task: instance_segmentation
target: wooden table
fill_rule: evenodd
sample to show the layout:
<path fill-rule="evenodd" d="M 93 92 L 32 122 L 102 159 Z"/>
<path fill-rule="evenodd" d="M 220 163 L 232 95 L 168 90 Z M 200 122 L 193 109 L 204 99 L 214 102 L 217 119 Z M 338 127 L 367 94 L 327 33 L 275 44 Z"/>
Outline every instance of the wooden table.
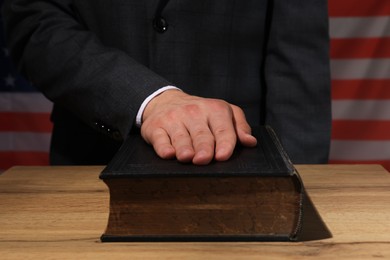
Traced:
<path fill-rule="evenodd" d="M 296 242 L 257 242 L 165 243 L 100 243 L 100 236 L 104 230 L 107 222 L 109 197 L 108 190 L 103 182 L 97 179 L 102 167 L 98 166 L 76 167 L 15 167 L 0 175 L 0 259 L 29 259 L 33 258 L 46 259 L 144 259 L 257 259 L 263 257 L 267 259 L 367 259 L 371 258 L 390 259 L 390 174 L 380 166 L 374 165 L 298 165 L 297 168 L 301 175 L 308 193 L 320 216 L 332 234 L 330 238 Z"/>

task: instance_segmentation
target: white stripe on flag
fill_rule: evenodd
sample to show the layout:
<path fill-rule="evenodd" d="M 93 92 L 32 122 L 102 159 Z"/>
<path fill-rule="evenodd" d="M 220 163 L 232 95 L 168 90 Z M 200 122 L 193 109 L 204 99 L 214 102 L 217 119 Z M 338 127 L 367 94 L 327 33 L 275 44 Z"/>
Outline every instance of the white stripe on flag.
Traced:
<path fill-rule="evenodd" d="M 49 151 L 51 135 L 50 133 L 39 133 L 17 132 L 0 132 L 0 151 L 28 151 L 45 152 Z"/>
<path fill-rule="evenodd" d="M 334 120 L 390 120 L 390 100 L 363 100 L 365 101 L 357 100 L 332 100 L 332 115 Z"/>
<path fill-rule="evenodd" d="M 390 79 L 390 59 L 332 59 L 331 62 L 331 75 L 332 79 L 386 79 Z"/>
<path fill-rule="evenodd" d="M 33 92 L 33 93 L 20 92 L 14 93 L 16 92 L 2 92 L 0 96 L 0 112 L 23 112 L 50 113 L 52 108 L 52 103 L 45 97 L 40 93 Z"/>
<path fill-rule="evenodd" d="M 390 156 L 390 141 L 346 141 L 332 140 L 331 145 L 330 160 L 341 160 L 360 161 L 383 160 L 389 160 Z"/>
<path fill-rule="evenodd" d="M 379 16 L 377 17 L 358 17 L 336 18 L 334 17 L 329 19 L 329 29 L 331 38 L 358 38 L 381 37 L 390 37 L 390 16 Z"/>

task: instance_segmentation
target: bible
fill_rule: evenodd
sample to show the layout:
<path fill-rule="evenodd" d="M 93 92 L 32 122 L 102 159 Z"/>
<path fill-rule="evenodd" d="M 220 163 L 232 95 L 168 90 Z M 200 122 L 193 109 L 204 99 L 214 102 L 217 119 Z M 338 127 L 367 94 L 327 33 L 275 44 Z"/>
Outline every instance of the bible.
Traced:
<path fill-rule="evenodd" d="M 109 188 L 110 200 L 108 222 L 106 229 L 100 240 L 104 242 L 144 241 L 295 241 L 301 228 L 304 191 L 303 184 L 298 173 L 292 164 L 271 127 L 262 126 L 252 130 L 258 141 L 257 146 L 252 148 L 237 146 L 231 158 L 223 162 L 214 161 L 205 166 L 181 163 L 176 160 L 163 160 L 156 155 L 152 147 L 145 143 L 139 135 L 129 136 L 112 160 L 103 170 L 99 176 Z"/>

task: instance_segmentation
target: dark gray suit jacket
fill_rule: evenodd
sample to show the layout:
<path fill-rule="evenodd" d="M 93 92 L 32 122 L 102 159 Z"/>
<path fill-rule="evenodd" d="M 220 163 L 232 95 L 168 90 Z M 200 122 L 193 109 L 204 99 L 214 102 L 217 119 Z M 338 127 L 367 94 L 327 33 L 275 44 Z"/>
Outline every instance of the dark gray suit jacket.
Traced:
<path fill-rule="evenodd" d="M 220 98 L 243 108 L 251 125 L 268 124 L 274 128 L 294 163 L 326 163 L 329 149 L 331 120 L 330 111 L 330 83 L 328 53 L 328 31 L 327 2 L 323 0 L 170 0 L 160 12 L 168 24 L 168 30 L 160 34 L 152 26 L 159 0 L 6 0 L 3 8 L 8 42 L 12 54 L 19 68 L 54 104 L 52 119 L 54 123 L 52 146 L 52 164 L 105 164 L 117 150 L 121 142 L 134 128 L 134 119 L 142 101 L 155 90 L 170 83 L 193 95 Z"/>

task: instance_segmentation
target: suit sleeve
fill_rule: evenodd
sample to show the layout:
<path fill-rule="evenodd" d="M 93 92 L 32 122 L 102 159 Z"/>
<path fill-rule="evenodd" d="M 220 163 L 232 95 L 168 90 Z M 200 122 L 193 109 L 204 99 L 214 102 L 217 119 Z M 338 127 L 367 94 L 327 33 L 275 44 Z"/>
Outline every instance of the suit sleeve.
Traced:
<path fill-rule="evenodd" d="M 302 1 L 288 0 L 273 0 L 270 7 L 271 13 L 267 47 L 265 64 L 266 100 L 266 123 L 271 125 L 280 135 L 283 144 L 294 163 L 327 163 L 330 143 L 331 121 L 329 47 L 327 1 L 323 0 L 306 0 Z"/>
<path fill-rule="evenodd" d="M 86 29 L 74 10 L 71 0 L 6 0 L 3 6 L 3 14 L 7 41 L 12 55 L 18 67 L 27 78 L 54 103 L 70 111 L 88 125 L 95 128 L 98 122 L 114 128 L 125 139 L 133 125 L 139 107 L 146 97 L 162 86 L 171 85 L 167 81 L 140 64 L 123 52 L 117 49 L 104 46 L 94 34 Z"/>

